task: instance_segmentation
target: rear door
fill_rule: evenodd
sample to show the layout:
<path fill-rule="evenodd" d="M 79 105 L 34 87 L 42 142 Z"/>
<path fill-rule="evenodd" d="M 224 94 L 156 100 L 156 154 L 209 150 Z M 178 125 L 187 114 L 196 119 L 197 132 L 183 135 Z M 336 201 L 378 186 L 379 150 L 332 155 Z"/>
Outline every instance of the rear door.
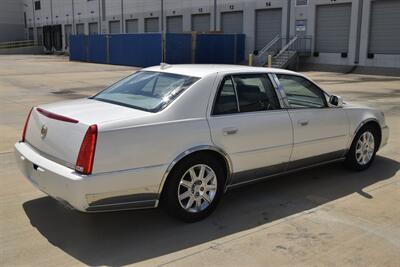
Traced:
<path fill-rule="evenodd" d="M 225 151 L 229 156 L 232 162 L 234 174 L 232 178 L 232 184 L 238 184 L 279 172 L 284 170 L 289 159 L 292 147 L 292 125 L 287 110 L 281 108 L 279 101 L 272 83 L 266 74 L 242 74 L 238 75 L 221 75 L 219 87 L 215 97 L 212 111 L 208 119 L 214 144 Z"/>
<path fill-rule="evenodd" d="M 295 168 L 324 161 L 335 159 L 343 156 L 346 148 L 349 134 L 347 117 L 343 108 L 332 107 L 328 107 L 326 99 L 325 93 L 312 82 L 303 77 L 295 75 L 287 75 L 277 74 L 279 82 L 287 99 L 288 109 L 293 125 L 294 137 L 293 151 L 290 160 L 289 168 Z"/>

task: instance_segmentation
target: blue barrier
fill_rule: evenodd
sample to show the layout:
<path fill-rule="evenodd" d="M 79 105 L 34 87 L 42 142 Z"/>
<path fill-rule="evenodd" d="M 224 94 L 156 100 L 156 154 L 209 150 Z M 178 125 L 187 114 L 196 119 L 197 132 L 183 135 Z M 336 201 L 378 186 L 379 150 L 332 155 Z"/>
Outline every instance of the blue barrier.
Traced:
<path fill-rule="evenodd" d="M 197 34 L 194 40 L 191 33 L 183 34 L 166 33 L 165 37 L 164 48 L 163 50 L 162 37 L 161 33 L 147 33 L 145 34 L 123 34 L 101 35 L 75 35 L 70 37 L 70 60 L 85 61 L 97 63 L 104 63 L 144 67 L 158 65 L 162 60 L 162 54 L 164 49 L 164 61 L 171 64 L 203 63 L 216 64 L 235 64 L 240 63 L 244 60 L 245 34 Z M 194 59 L 192 51 L 195 47 Z"/>
<path fill-rule="evenodd" d="M 109 35 L 109 59 L 111 64 L 135 66 L 148 67 L 148 66 L 159 65 L 162 60 L 162 43 L 161 34 L 154 33 L 156 34 L 121 34 Z"/>
<path fill-rule="evenodd" d="M 86 47 L 87 43 L 86 36 L 84 35 L 71 35 L 70 38 L 69 42 L 69 46 L 70 60 L 81 61 L 87 61 L 87 51 Z"/>
<path fill-rule="evenodd" d="M 196 54 L 195 52 L 196 63 L 200 63 L 205 64 L 205 63 L 214 64 L 235 64 L 239 63 L 244 60 L 244 34 L 198 34 L 196 42 Z"/>
<path fill-rule="evenodd" d="M 166 44 L 165 45 L 166 49 L 165 54 L 165 62 L 171 64 L 185 64 L 192 63 L 192 34 L 178 33 L 167 33 L 165 40 Z"/>
<path fill-rule="evenodd" d="M 88 38 L 88 50 L 87 48 L 88 57 L 87 57 L 89 62 L 98 63 L 108 63 L 107 60 L 107 42 L 106 38 L 108 38 L 104 35 L 89 35 Z"/>

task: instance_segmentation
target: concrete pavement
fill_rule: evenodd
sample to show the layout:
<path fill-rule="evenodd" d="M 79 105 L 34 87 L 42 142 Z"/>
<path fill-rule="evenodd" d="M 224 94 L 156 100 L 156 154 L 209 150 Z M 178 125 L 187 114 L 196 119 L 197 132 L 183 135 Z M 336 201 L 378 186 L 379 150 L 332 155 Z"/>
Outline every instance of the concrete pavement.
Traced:
<path fill-rule="evenodd" d="M 170 218 L 159 209 L 95 214 L 85 214 L 63 208 L 56 202 L 34 188 L 16 169 L 12 146 L 19 139 L 26 116 L 32 105 L 82 97 L 91 94 L 133 72 L 135 68 L 72 62 L 61 56 L 0 56 L 0 266 L 100 266 L 107 265 L 118 266 L 135 264 L 141 266 L 395 266 L 400 265 L 400 78 L 380 76 L 311 72 L 306 73 L 329 92 L 341 95 L 345 100 L 356 101 L 382 108 L 385 112 L 388 123 L 391 128 L 391 137 L 387 146 L 380 151 L 372 167 L 364 172 L 352 172 L 345 169 L 338 163 L 281 177 L 228 192 L 224 197 L 215 213 L 206 220 L 192 224 L 186 224 Z"/>

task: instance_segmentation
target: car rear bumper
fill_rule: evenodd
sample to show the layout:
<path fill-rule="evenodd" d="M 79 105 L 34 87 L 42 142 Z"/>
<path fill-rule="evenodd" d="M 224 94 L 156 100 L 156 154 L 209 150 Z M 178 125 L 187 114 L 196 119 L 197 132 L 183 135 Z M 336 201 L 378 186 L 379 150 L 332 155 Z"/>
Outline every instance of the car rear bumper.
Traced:
<path fill-rule="evenodd" d="M 388 143 L 389 135 L 389 127 L 387 126 L 385 126 L 381 128 L 381 141 L 380 148 L 381 148 L 387 144 Z"/>
<path fill-rule="evenodd" d="M 156 207 L 158 203 L 158 195 L 159 183 L 154 185 L 146 183 L 148 177 L 160 177 L 160 181 L 165 168 L 163 165 L 155 166 L 147 168 L 143 168 L 90 175 L 81 175 L 74 170 L 47 159 L 29 145 L 23 142 L 15 143 L 15 154 L 17 163 L 19 168 L 23 174 L 35 187 L 66 205 L 78 210 L 85 212 L 92 212 L 142 208 L 149 208 Z"/>

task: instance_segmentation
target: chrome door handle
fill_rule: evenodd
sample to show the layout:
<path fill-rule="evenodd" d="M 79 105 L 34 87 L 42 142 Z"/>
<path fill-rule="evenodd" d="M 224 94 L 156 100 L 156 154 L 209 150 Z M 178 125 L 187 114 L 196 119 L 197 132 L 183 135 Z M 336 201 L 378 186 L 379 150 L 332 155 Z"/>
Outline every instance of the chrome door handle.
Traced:
<path fill-rule="evenodd" d="M 226 135 L 232 135 L 237 133 L 238 132 L 238 128 L 232 127 L 227 127 L 229 128 L 224 128 L 223 130 L 223 134 Z"/>
<path fill-rule="evenodd" d="M 300 120 L 296 123 L 300 126 L 307 126 L 309 122 L 308 120 Z"/>

